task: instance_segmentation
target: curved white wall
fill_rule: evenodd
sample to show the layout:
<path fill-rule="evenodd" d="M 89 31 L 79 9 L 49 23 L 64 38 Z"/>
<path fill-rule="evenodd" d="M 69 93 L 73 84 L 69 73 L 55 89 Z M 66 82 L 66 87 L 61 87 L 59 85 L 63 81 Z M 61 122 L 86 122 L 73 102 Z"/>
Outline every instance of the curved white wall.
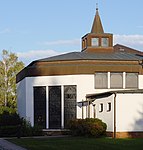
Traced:
<path fill-rule="evenodd" d="M 18 108 L 18 112 L 20 116 L 26 118 L 26 79 L 23 79 L 22 81 L 17 84 L 17 101 L 18 99 L 17 104 Z"/>
<path fill-rule="evenodd" d="M 34 119 L 33 108 L 34 104 L 33 103 L 33 87 L 36 86 L 46 86 L 47 88 L 47 96 L 48 94 L 48 86 L 55 86 L 59 85 L 63 88 L 64 85 L 77 85 L 77 102 L 79 102 L 83 100 L 86 100 L 85 96 L 88 94 L 99 93 L 111 90 L 112 89 L 106 89 L 98 90 L 93 87 L 95 87 L 94 82 L 94 74 L 92 75 L 75 75 L 53 76 L 47 76 L 31 77 L 27 77 L 21 81 L 17 84 L 18 109 L 20 116 L 25 118 L 30 121 L 33 126 L 34 122 L 33 117 Z M 117 111 L 116 116 L 117 114 L 117 132 L 120 131 L 120 132 L 127 131 L 143 131 L 143 127 L 141 126 L 143 123 L 143 113 L 142 115 L 143 109 L 143 94 L 117 94 L 116 103 Z M 105 122 L 106 122 L 108 126 L 107 131 L 113 131 L 113 94 L 112 96 L 100 99 L 95 101 L 96 105 L 96 117 L 101 119 Z M 100 103 L 103 103 L 104 107 L 104 110 L 106 110 L 107 105 L 108 101 L 112 103 L 112 110 L 109 112 L 105 111 L 101 113 L 99 113 L 99 108 L 98 108 Z M 139 89 L 143 89 L 143 75 L 139 75 Z M 77 107 L 77 118 L 82 118 L 82 108 L 78 106 Z M 87 110 L 85 106 L 84 109 L 84 118 L 87 117 Z M 93 109 L 91 105 L 91 115 L 89 116 L 93 117 Z M 47 97 L 47 109 L 48 107 L 48 95 Z M 47 128 L 48 126 L 48 121 L 47 123 Z M 48 109 L 47 112 L 48 114 Z"/>
<path fill-rule="evenodd" d="M 59 86 L 70 85 L 77 85 L 77 102 L 84 100 L 85 100 L 85 98 L 86 94 L 95 93 L 96 91 L 94 88 L 94 75 L 66 75 L 62 76 L 46 76 L 32 77 L 28 77 L 17 84 L 23 86 L 17 86 L 17 90 L 19 93 L 18 100 L 19 106 L 18 104 L 19 115 L 24 114 L 26 115 L 22 115 L 30 121 L 33 126 L 34 124 L 33 115 L 34 117 L 33 110 L 33 105 L 34 107 L 33 100 L 33 87 L 36 86 L 46 86 L 46 87 L 50 86 L 54 86 L 61 85 Z M 81 118 L 82 116 L 81 108 L 79 107 L 77 107 L 77 118 Z M 48 97 L 47 98 L 47 106 L 48 104 Z M 21 95 L 22 90 L 23 92 Z M 46 91 L 48 92 L 48 90 Z M 21 92 L 19 92 L 20 90 Z M 48 93 L 46 94 L 48 95 Z M 25 105 L 24 103 L 25 101 Z"/>
<path fill-rule="evenodd" d="M 96 118 L 99 118 L 100 119 L 107 124 L 107 131 L 112 132 L 113 132 L 113 128 L 114 124 L 113 126 L 114 122 L 114 117 L 113 119 L 114 115 L 114 100 L 113 102 L 114 98 L 114 94 L 108 97 L 97 99 L 96 99 L 94 103 L 95 103 L 96 107 Z M 111 111 L 108 111 L 108 103 L 111 103 Z M 103 110 L 101 113 L 100 110 L 100 104 L 103 104 Z"/>

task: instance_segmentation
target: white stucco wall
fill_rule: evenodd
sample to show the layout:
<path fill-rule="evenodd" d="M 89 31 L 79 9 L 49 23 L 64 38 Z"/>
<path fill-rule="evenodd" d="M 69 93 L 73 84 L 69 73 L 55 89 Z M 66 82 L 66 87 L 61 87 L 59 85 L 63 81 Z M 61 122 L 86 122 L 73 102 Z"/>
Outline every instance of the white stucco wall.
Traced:
<path fill-rule="evenodd" d="M 17 106 L 19 107 L 18 108 L 20 116 L 24 112 L 25 114 L 25 118 L 29 120 L 30 121 L 33 126 L 34 124 L 34 117 L 33 105 L 34 107 L 33 100 L 33 87 L 36 86 L 46 86 L 47 88 L 47 107 L 48 109 L 48 86 L 61 86 L 63 90 L 63 86 L 66 85 L 77 85 L 77 102 L 84 100 L 85 100 L 85 98 L 86 94 L 95 93 L 96 91 L 94 88 L 94 75 L 66 75 L 62 76 L 46 76 L 32 77 L 28 77 L 18 83 L 18 85 L 23 85 L 18 87 L 18 91 L 20 91 L 22 92 L 19 92 L 18 101 L 22 101 L 20 102 L 21 104 Z M 77 118 L 81 118 L 82 116 L 82 109 L 79 107 L 77 107 Z M 26 105 L 22 104 L 26 100 L 25 104 Z M 47 128 L 48 126 L 48 120 L 47 122 Z M 26 90 L 23 93 L 22 91 Z M 48 110 L 47 109 L 47 114 L 48 114 Z M 48 115 L 47 116 L 47 121 L 48 119 Z M 63 95 L 63 91 L 62 89 L 62 93 Z M 62 96 L 62 100 L 63 102 L 63 98 Z M 26 111 L 25 113 L 24 111 L 25 109 Z M 26 83 L 23 83 L 24 82 Z M 22 107 L 24 108 L 21 108 Z"/>
<path fill-rule="evenodd" d="M 61 86 L 62 90 L 62 96 L 63 94 L 63 86 L 66 85 L 77 85 L 77 102 L 79 102 L 83 100 L 87 100 L 85 98 L 86 94 L 100 93 L 103 92 L 111 90 L 112 89 L 106 89 L 98 90 L 93 87 L 95 87 L 94 82 L 94 74 L 92 75 L 75 75 L 53 76 L 47 76 L 31 77 L 27 77 L 25 78 L 17 84 L 18 102 L 18 111 L 21 117 L 23 117 L 30 121 L 33 126 L 34 124 L 34 114 L 33 105 L 34 107 L 33 100 L 33 87 L 36 86 L 46 86 L 47 96 L 47 109 L 48 107 L 48 86 L 57 86 L 57 85 Z M 140 94 L 128 94 L 130 95 L 124 94 L 117 94 L 117 101 L 116 105 L 117 109 L 117 131 L 130 131 L 134 130 L 138 131 L 142 130 L 143 132 L 143 128 L 140 126 L 142 122 L 141 118 L 142 118 L 143 114 L 140 113 L 143 111 L 143 96 Z M 113 94 L 112 96 L 104 98 L 98 99 L 95 101 L 96 105 L 96 117 L 101 119 L 105 122 L 106 122 L 108 127 L 106 131 L 113 131 Z M 82 118 L 82 108 L 77 106 L 77 118 Z M 143 75 L 139 75 L 139 88 L 142 89 L 143 87 Z M 112 108 L 110 112 L 107 112 L 107 103 L 111 101 Z M 104 111 L 99 113 L 99 108 L 98 108 L 100 103 L 103 103 L 104 107 Z M 84 107 L 84 118 L 88 117 L 87 116 L 88 111 L 87 107 Z M 93 117 L 93 108 L 91 105 L 91 115 L 89 116 Z M 47 110 L 47 129 L 48 127 L 48 108 Z M 63 121 L 64 117 L 62 120 L 62 127 L 63 125 Z M 64 116 L 63 112 L 62 111 L 62 116 Z M 63 101 L 63 95 L 62 97 L 62 103 Z M 137 122 L 139 123 L 134 123 Z"/>
<path fill-rule="evenodd" d="M 94 103 L 96 106 L 95 105 L 96 109 L 96 118 L 99 118 L 100 119 L 107 124 L 107 131 L 113 132 L 113 120 L 114 114 L 113 116 L 114 112 L 114 103 L 113 98 L 114 100 L 114 95 L 111 95 L 111 96 L 103 98 L 97 99 L 96 99 Z M 103 112 L 99 112 L 100 108 L 100 104 L 102 103 L 103 105 Z M 106 111 L 108 110 L 107 106 L 108 108 L 108 103 L 111 103 L 111 111 Z"/>
<path fill-rule="evenodd" d="M 143 94 L 117 94 L 116 105 L 116 118 L 117 124 L 116 128 L 117 132 L 136 131 L 143 131 Z"/>
<path fill-rule="evenodd" d="M 26 118 L 26 79 L 23 79 L 22 81 L 17 84 L 17 100 L 18 112 L 20 116 Z"/>

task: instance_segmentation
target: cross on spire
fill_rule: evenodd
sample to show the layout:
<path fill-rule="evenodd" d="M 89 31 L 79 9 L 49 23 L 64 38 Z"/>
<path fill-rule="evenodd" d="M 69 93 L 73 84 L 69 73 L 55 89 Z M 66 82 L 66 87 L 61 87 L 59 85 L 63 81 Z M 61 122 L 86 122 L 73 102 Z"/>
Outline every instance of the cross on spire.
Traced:
<path fill-rule="evenodd" d="M 91 33 L 104 33 L 104 32 L 101 20 L 99 15 L 98 8 L 98 3 L 96 3 L 96 13 L 93 23 L 91 31 Z"/>
<path fill-rule="evenodd" d="M 96 10 L 98 10 L 98 3 L 96 3 Z"/>

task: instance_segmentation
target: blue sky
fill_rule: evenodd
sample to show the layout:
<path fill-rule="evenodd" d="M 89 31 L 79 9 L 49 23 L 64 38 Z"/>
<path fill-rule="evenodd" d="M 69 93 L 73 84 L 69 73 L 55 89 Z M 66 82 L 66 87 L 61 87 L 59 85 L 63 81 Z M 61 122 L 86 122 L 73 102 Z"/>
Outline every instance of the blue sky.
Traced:
<path fill-rule="evenodd" d="M 26 65 L 27 64 L 34 60 L 72 51 L 80 51 L 81 47 L 80 40 L 83 35 L 90 32 L 94 17 L 95 14 L 96 4 L 98 2 L 99 11 L 105 32 L 114 34 L 114 44 L 118 43 L 143 51 L 143 10 L 142 8 L 143 4 L 143 0 L 0 0 L 0 51 L 6 49 L 17 54 L 20 60 L 24 61 Z"/>

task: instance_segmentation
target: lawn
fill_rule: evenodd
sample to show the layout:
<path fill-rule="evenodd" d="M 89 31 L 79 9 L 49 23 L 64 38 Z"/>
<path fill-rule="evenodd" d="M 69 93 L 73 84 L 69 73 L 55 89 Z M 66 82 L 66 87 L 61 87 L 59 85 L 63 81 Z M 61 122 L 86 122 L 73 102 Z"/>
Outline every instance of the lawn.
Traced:
<path fill-rule="evenodd" d="M 66 137 L 62 138 L 28 138 L 22 139 L 24 138 L 18 139 L 12 139 L 8 140 L 16 144 L 24 147 L 28 149 L 29 150 L 143 150 L 143 139 L 120 139 L 102 138 L 97 138 L 99 139 L 93 138 L 75 137 Z"/>

